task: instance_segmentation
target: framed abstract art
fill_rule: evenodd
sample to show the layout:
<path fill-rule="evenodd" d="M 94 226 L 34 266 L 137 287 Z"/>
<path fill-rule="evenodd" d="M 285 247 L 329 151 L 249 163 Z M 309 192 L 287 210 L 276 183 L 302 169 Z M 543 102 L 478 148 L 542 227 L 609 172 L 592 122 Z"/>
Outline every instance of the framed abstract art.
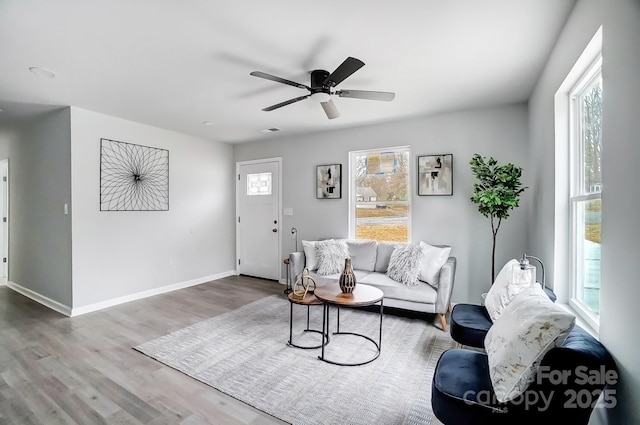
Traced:
<path fill-rule="evenodd" d="M 340 199 L 342 194 L 341 181 L 341 164 L 331 164 L 329 165 L 318 165 L 316 168 L 316 199 Z"/>
<path fill-rule="evenodd" d="M 423 196 L 449 196 L 453 195 L 453 171 L 452 167 L 453 159 L 453 154 L 440 154 L 438 155 L 426 155 L 418 156 L 418 195 Z"/>
<path fill-rule="evenodd" d="M 128 143 L 102 138 L 100 149 L 100 211 L 167 211 L 169 207 L 169 150 Z"/>

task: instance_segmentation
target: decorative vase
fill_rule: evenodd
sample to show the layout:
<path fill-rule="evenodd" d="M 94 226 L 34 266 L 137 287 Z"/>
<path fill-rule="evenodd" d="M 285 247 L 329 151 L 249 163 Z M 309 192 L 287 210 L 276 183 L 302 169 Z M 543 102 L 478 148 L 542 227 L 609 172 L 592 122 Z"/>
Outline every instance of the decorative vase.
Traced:
<path fill-rule="evenodd" d="M 344 269 L 340 276 L 339 280 L 339 284 L 340 288 L 343 293 L 352 293 L 356 285 L 356 278 L 352 267 L 351 258 L 345 259 L 345 264 Z"/>

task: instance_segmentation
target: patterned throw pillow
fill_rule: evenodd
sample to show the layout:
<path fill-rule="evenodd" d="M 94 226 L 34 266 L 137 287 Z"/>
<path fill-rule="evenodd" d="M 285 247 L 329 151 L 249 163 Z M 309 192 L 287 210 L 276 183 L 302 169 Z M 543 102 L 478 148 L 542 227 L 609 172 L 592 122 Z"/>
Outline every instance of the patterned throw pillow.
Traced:
<path fill-rule="evenodd" d="M 421 270 L 424 253 L 423 247 L 419 245 L 408 245 L 397 245 L 391 255 L 387 272 L 388 277 L 405 285 L 410 286 L 418 286 L 418 277 Z"/>
<path fill-rule="evenodd" d="M 345 259 L 349 258 L 348 246 L 344 240 L 332 240 L 317 241 L 316 246 L 316 255 L 318 267 L 317 273 L 321 275 L 329 275 L 339 273 L 341 273 L 344 267 Z"/>
<path fill-rule="evenodd" d="M 506 307 L 498 319 L 492 325 L 485 338 L 485 348 L 488 356 L 489 374 L 496 397 L 499 402 L 507 402 L 521 395 L 535 378 L 538 366 L 548 351 L 562 344 L 575 325 L 575 316 L 552 302 L 540 286 L 536 285 L 519 293 Z"/>

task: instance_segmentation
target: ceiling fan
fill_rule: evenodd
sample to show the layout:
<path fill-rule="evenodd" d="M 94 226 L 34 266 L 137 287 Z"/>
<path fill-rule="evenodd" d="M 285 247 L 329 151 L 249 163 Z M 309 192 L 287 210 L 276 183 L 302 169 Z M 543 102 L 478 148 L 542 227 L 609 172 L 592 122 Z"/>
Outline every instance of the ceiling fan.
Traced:
<path fill-rule="evenodd" d="M 371 100 L 386 101 L 388 102 L 394 99 L 395 93 L 389 92 L 354 90 L 347 89 L 337 90 L 332 89 L 350 76 L 365 64 L 357 58 L 349 57 L 330 74 L 327 70 L 317 70 L 311 71 L 311 81 L 309 86 L 259 71 L 252 71 L 250 75 L 308 90 L 309 94 L 291 99 L 262 109 L 264 111 L 271 111 L 290 104 L 309 98 L 316 100 L 321 104 L 328 118 L 333 119 L 339 117 L 340 114 L 331 98 L 332 94 L 340 97 L 366 99 Z"/>

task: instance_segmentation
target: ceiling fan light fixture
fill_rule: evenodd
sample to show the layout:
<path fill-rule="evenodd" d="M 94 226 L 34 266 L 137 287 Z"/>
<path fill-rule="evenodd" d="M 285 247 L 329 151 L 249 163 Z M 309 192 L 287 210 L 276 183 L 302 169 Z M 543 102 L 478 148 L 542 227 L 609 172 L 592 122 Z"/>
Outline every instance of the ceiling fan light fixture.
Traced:
<path fill-rule="evenodd" d="M 318 92 L 311 94 L 311 99 L 317 102 L 317 103 L 321 103 L 328 102 L 331 98 L 330 94 L 326 92 Z"/>

